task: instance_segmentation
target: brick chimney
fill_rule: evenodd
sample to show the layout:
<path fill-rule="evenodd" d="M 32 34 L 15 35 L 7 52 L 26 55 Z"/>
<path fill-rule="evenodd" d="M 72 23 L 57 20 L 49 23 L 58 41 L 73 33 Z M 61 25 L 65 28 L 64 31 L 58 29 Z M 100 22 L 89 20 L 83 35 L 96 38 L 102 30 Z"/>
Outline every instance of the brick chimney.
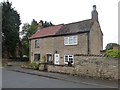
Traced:
<path fill-rule="evenodd" d="M 96 5 L 93 5 L 92 15 L 92 19 L 95 21 L 98 21 L 98 13 L 96 9 Z"/>
<path fill-rule="evenodd" d="M 37 27 L 38 31 L 42 29 L 43 27 L 43 21 L 41 19 L 40 22 L 38 24 L 38 29 Z"/>

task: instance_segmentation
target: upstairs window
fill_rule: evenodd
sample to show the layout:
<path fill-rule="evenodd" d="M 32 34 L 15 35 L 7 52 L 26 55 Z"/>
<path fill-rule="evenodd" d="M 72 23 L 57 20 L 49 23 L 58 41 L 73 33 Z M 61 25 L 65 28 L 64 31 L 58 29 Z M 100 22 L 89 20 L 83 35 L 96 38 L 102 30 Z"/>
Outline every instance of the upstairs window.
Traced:
<path fill-rule="evenodd" d="M 64 45 L 77 45 L 78 43 L 78 37 L 76 36 L 70 36 L 68 37 L 64 37 Z"/>
<path fill-rule="evenodd" d="M 35 40 L 35 48 L 39 48 L 39 40 Z"/>

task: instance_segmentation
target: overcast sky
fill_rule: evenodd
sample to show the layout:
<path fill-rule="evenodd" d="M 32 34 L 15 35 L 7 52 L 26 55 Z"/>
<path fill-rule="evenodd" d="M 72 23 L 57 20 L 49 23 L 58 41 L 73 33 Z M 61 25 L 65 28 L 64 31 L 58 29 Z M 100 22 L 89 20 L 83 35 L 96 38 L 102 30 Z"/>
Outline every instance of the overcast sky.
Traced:
<path fill-rule="evenodd" d="M 16 8 L 14 9 L 17 10 L 20 15 L 22 23 L 27 23 L 25 22 L 31 23 L 32 19 L 34 19 L 38 21 L 39 23 L 39 20 L 50 21 L 54 24 L 56 25 L 58 24 L 65 23 L 63 24 L 74 22 L 81 21 L 87 19 L 91 19 L 91 12 L 93 8 L 92 6 L 95 5 L 97 6 L 97 9 L 99 16 L 98 15 L 99 19 L 100 25 L 104 35 L 103 38 L 103 45 L 105 49 L 106 44 L 109 43 L 118 43 L 118 1 L 120 0 L 10 0 L 8 1 L 12 1 L 12 6 Z M 22 28 L 22 25 L 21 26 Z"/>

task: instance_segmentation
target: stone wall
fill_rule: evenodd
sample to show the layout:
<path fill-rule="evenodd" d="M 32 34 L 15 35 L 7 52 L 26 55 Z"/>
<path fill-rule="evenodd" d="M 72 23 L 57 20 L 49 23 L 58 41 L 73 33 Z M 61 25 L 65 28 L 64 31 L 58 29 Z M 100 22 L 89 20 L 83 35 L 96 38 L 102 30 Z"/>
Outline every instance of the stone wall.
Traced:
<path fill-rule="evenodd" d="M 117 59 L 113 59 L 104 57 L 94 56 L 75 56 L 75 61 L 74 66 L 70 67 L 66 66 L 60 66 L 48 65 L 48 71 L 51 72 L 55 72 L 64 73 L 76 75 L 81 76 L 85 75 L 84 76 L 99 78 L 106 79 L 117 80 L 118 78 L 118 61 Z"/>
<path fill-rule="evenodd" d="M 30 60 L 33 61 L 34 61 L 34 54 L 40 54 L 40 58 L 42 59 L 42 56 L 47 56 L 47 54 L 51 54 L 54 55 L 56 50 L 59 55 L 60 53 L 60 60 L 61 58 L 60 63 L 61 64 L 63 65 L 64 63 L 64 55 L 73 55 L 78 53 L 83 54 L 87 54 L 88 49 L 87 40 L 87 33 L 83 33 L 81 34 L 76 35 L 78 36 L 78 44 L 76 45 L 64 45 L 64 36 L 50 37 L 35 39 L 31 40 L 30 43 Z M 40 42 L 39 46 L 41 47 L 39 48 L 35 48 L 35 40 L 39 40 Z M 75 36 L 73 35 L 67 35 L 70 36 Z M 54 61 L 54 58 L 53 59 Z"/>
<path fill-rule="evenodd" d="M 95 21 L 92 27 L 91 28 L 89 35 L 89 47 L 90 51 L 89 49 L 90 54 L 100 54 L 100 50 L 103 50 L 103 37 L 102 33 L 100 29 L 100 27 L 98 23 L 98 22 Z"/>
<path fill-rule="evenodd" d="M 48 67 L 47 71 L 50 72 L 62 73 L 67 74 L 74 74 L 74 67 L 70 67 L 61 65 L 47 65 L 47 69 Z"/>
<path fill-rule="evenodd" d="M 109 58 L 96 56 L 97 57 L 93 56 L 75 56 L 75 74 L 79 75 L 82 74 L 93 77 L 105 78 L 112 79 L 118 79 L 118 61 L 117 59 L 113 59 Z"/>

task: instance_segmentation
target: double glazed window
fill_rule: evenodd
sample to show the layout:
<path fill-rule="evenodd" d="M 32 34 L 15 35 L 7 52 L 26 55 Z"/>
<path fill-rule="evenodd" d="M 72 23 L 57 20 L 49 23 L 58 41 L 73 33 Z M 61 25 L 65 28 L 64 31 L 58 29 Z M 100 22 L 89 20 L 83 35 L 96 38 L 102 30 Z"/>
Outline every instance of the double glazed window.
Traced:
<path fill-rule="evenodd" d="M 35 48 L 39 48 L 39 40 L 35 40 Z"/>
<path fill-rule="evenodd" d="M 64 37 L 64 45 L 77 45 L 78 43 L 78 37 L 76 36 L 70 36 L 68 37 Z"/>
<path fill-rule="evenodd" d="M 74 62 L 74 56 L 72 55 L 64 55 L 64 63 L 67 64 L 68 64 L 69 61 L 72 65 Z"/>

